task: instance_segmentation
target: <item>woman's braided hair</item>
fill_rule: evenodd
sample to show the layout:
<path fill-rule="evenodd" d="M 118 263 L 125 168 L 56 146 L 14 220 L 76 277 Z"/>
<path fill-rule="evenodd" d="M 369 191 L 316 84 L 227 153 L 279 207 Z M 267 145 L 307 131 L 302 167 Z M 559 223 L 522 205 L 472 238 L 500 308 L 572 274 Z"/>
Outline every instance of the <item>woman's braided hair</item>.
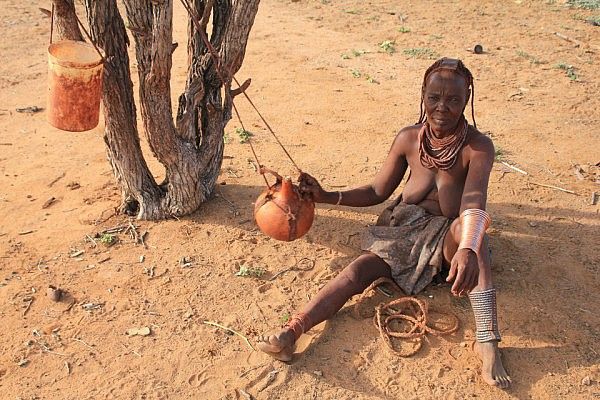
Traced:
<path fill-rule="evenodd" d="M 471 89 L 471 106 L 473 126 L 477 129 L 477 127 L 474 115 L 474 81 L 473 76 L 469 69 L 464 64 L 461 60 L 448 58 L 441 58 L 430 66 L 425 73 L 422 85 L 420 108 L 420 116 L 417 125 L 425 122 L 427 117 L 424 108 L 424 95 L 427 79 L 435 72 L 442 70 L 448 70 L 458 74 L 464 77 L 467 83 L 467 89 Z"/>

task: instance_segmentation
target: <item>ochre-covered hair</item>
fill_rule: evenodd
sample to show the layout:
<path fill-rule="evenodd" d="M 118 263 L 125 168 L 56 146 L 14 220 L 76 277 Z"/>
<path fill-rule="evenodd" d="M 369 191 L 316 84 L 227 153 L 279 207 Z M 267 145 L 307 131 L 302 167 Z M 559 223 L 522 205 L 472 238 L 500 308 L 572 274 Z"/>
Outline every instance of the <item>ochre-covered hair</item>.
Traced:
<path fill-rule="evenodd" d="M 444 70 L 451 71 L 459 75 L 464 77 L 467 83 L 467 89 L 471 89 L 471 103 L 472 119 L 474 127 L 477 128 L 474 113 L 474 81 L 473 76 L 469 69 L 465 66 L 461 60 L 448 58 L 445 57 L 438 60 L 429 67 L 425 73 L 422 85 L 420 108 L 420 115 L 418 124 L 422 123 L 426 121 L 426 114 L 424 110 L 424 93 L 427 81 L 430 75 L 437 71 Z"/>

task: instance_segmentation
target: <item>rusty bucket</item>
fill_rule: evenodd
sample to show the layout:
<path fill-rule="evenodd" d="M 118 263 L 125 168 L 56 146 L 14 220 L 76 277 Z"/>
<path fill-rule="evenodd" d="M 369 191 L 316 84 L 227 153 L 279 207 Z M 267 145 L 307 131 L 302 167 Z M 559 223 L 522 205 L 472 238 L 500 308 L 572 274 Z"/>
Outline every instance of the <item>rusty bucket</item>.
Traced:
<path fill-rule="evenodd" d="M 50 44 L 48 48 L 48 105 L 47 120 L 53 126 L 62 130 L 76 132 L 85 131 L 95 128 L 98 124 L 102 84 L 103 60 L 97 50 L 92 46 L 84 42 L 66 40 Z"/>

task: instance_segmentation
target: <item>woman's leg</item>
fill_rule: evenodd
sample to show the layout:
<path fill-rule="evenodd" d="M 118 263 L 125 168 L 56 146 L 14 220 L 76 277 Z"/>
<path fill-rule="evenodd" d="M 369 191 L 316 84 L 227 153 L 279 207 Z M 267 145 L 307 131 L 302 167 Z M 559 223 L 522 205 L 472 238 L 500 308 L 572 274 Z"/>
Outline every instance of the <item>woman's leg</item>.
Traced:
<path fill-rule="evenodd" d="M 376 280 L 383 277 L 391 278 L 390 266 L 379 257 L 371 253 L 367 253 L 360 256 L 351 263 L 339 274 L 324 286 L 310 302 L 305 305 L 300 313 L 291 320 L 289 324 L 277 333 L 269 336 L 259 338 L 258 348 L 276 358 L 283 361 L 291 360 L 295 343 L 300 334 L 307 331 L 316 325 L 332 317 L 353 296 L 361 293 L 372 283 Z"/>
<path fill-rule="evenodd" d="M 469 295 L 476 322 L 481 320 L 480 325 L 488 325 L 489 332 L 478 332 L 478 336 L 488 336 L 477 340 L 474 347 L 482 360 L 482 377 L 486 383 L 506 389 L 511 384 L 511 378 L 504 369 L 498 348 L 499 336 L 497 332 L 495 292 L 493 285 L 491 269 L 491 259 L 489 249 L 489 240 L 485 235 L 478 257 L 479 273 L 477 285 Z M 444 240 L 443 247 L 445 261 L 449 264 L 457 250 L 461 236 L 461 230 L 460 219 L 455 219 L 452 224 Z"/>

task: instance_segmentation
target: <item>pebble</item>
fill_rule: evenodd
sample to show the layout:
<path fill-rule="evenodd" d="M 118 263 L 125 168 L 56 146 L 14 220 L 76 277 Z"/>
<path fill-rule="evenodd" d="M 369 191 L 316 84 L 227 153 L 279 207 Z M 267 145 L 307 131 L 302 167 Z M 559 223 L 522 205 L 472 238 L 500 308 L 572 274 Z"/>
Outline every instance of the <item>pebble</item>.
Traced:
<path fill-rule="evenodd" d="M 586 376 L 582 379 L 581 384 L 586 386 L 590 386 L 592 383 L 590 376 Z"/>
<path fill-rule="evenodd" d="M 60 289 L 51 285 L 47 288 L 46 294 L 52 301 L 57 302 L 61 300 L 63 293 L 64 292 Z"/>

